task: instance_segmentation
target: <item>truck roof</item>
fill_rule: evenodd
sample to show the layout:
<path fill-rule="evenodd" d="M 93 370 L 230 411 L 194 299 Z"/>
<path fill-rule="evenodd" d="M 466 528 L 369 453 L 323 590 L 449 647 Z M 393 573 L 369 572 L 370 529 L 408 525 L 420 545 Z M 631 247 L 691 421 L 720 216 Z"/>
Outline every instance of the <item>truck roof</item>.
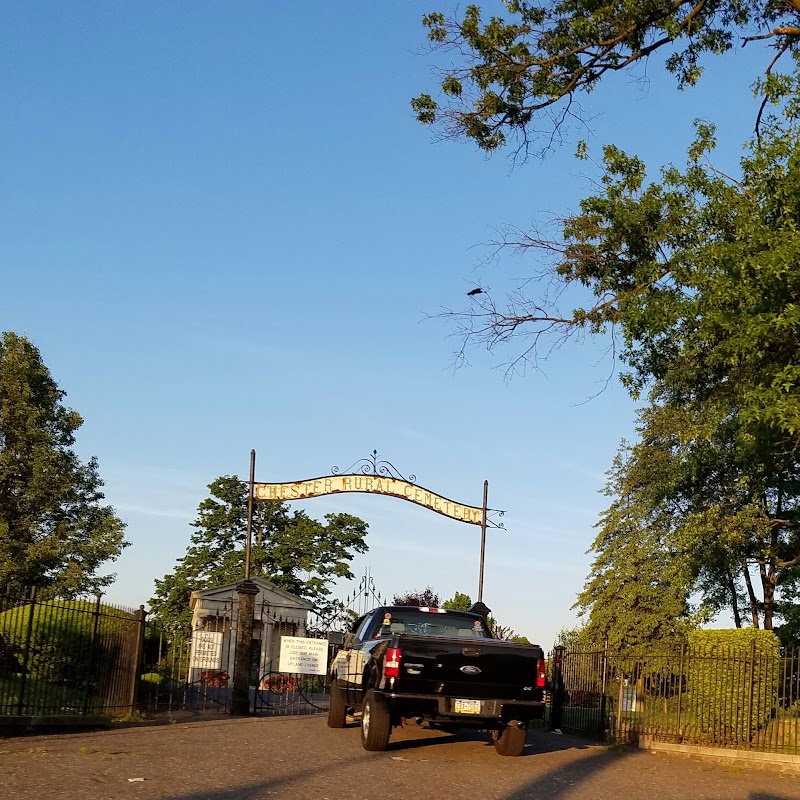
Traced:
<path fill-rule="evenodd" d="M 476 619 L 483 620 L 481 616 L 472 612 L 458 610 L 444 609 L 432 607 L 401 605 L 403 606 L 391 605 L 377 606 L 374 610 L 393 612 L 413 611 L 427 613 L 438 613 L 457 614 Z"/>

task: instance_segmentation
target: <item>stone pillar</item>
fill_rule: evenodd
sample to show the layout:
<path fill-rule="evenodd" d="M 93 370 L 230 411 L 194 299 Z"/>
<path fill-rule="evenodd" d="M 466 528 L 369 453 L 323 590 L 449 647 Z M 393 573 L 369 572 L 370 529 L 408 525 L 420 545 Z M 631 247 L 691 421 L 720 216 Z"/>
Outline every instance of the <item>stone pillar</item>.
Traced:
<path fill-rule="evenodd" d="M 238 597 L 237 610 L 237 622 L 231 710 L 232 714 L 246 715 L 250 713 L 250 660 L 254 618 L 255 598 L 259 591 L 257 586 L 249 580 L 245 580 L 236 587 Z"/>

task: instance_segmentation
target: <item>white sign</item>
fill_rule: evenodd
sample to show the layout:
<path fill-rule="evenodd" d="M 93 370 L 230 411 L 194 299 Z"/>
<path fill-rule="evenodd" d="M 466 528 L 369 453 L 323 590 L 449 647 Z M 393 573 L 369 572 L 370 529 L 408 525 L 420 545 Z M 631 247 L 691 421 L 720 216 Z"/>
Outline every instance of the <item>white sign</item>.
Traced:
<path fill-rule="evenodd" d="M 206 669 L 220 669 L 222 664 L 222 648 L 223 632 L 193 631 L 190 666 L 195 668 Z"/>
<path fill-rule="evenodd" d="M 279 663 L 279 672 L 306 674 L 323 675 L 327 674 L 328 648 L 328 643 L 326 639 L 318 639 L 283 636 L 281 640 Z"/>

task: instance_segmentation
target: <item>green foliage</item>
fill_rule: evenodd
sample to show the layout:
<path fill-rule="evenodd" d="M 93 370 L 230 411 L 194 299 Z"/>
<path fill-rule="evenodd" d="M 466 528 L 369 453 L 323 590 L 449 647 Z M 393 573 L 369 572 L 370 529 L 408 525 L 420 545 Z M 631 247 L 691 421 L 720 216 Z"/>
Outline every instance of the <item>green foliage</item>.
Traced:
<path fill-rule="evenodd" d="M 351 579 L 350 563 L 355 554 L 368 550 L 364 539 L 368 526 L 363 520 L 345 513 L 325 515 L 325 523 L 310 518 L 303 511 L 292 511 L 286 503 L 275 501 L 257 501 L 254 505 L 253 535 L 254 539 L 251 557 L 251 576 L 267 578 L 280 588 L 310 600 L 324 613 L 330 593 L 330 585 L 338 578 Z M 192 591 L 237 581 L 243 578 L 247 517 L 247 484 L 235 476 L 222 476 L 208 486 L 212 495 L 200 503 L 189 548 L 171 573 L 156 581 L 156 592 L 150 603 L 153 614 L 162 624 L 187 628 L 191 619 L 189 600 Z"/>
<path fill-rule="evenodd" d="M 790 574 L 783 582 L 781 589 L 781 601 L 778 608 L 778 613 L 783 620 L 783 624 L 775 627 L 774 631 L 779 638 L 783 646 L 791 648 L 800 648 L 800 586 L 796 578 L 797 567 L 794 567 Z"/>
<path fill-rule="evenodd" d="M 561 646 L 572 652 L 587 651 L 604 647 L 604 640 L 598 643 L 592 639 L 585 624 L 580 624 L 571 628 L 567 627 L 561 628 L 558 632 L 554 642 L 554 646 Z"/>
<path fill-rule="evenodd" d="M 703 74 L 702 55 L 721 55 L 749 35 L 760 35 L 781 54 L 796 52 L 800 38 L 800 6 L 796 3 L 765 3 L 752 0 L 680 0 L 674 3 L 652 0 L 545 0 L 535 3 L 518 0 L 505 0 L 503 12 L 485 18 L 479 6 L 471 4 L 451 17 L 438 11 L 422 17 L 431 48 L 448 56 L 448 67 L 440 72 L 441 104 L 427 92 L 412 100 L 412 107 L 421 124 L 442 124 L 447 134 L 473 139 L 481 149 L 492 151 L 502 146 L 509 136 L 520 139 L 526 147 L 532 138 L 543 133 L 549 147 L 556 131 L 568 114 L 581 114 L 571 103 L 576 94 L 588 93 L 610 74 L 647 61 L 650 54 L 662 49 L 668 56 L 664 64 L 681 88 L 695 84 Z M 781 75 L 769 74 L 758 89 L 768 96 L 782 89 Z M 561 103 L 567 108 L 559 110 L 552 107 Z M 773 57 L 765 54 L 765 65 Z"/>
<path fill-rule="evenodd" d="M 487 619 L 488 627 L 496 638 L 524 644 L 531 644 L 527 637 L 517 634 L 511 627 L 501 625 L 491 616 Z M 448 610 L 461 611 L 469 611 L 472 604 L 471 596 L 457 591 L 453 597 L 441 604 L 441 607 Z"/>
<path fill-rule="evenodd" d="M 93 676 L 105 672 L 128 637 L 136 634 L 135 616 L 102 604 L 98 608 L 96 602 L 80 600 L 57 600 L 36 603 L 32 608 L 30 604 L 14 607 L 0 614 L 0 637 L 17 652 L 17 663 L 22 667 L 21 654 L 27 640 L 28 626 L 32 626 L 27 667 L 29 676 L 39 681 L 73 687 L 81 687 Z"/>
<path fill-rule="evenodd" d="M 768 723 L 777 701 L 780 672 L 780 645 L 777 637 L 770 631 L 749 628 L 725 630 L 698 630 L 690 634 L 687 667 L 687 687 L 692 696 L 690 703 L 695 709 L 702 709 L 694 723 L 702 734 L 713 734 L 717 741 L 746 743 L 750 741 L 757 730 Z"/>
<path fill-rule="evenodd" d="M 692 587 L 693 577 L 688 560 L 672 545 L 670 519 L 654 511 L 651 495 L 657 488 L 657 473 L 650 471 L 644 480 L 631 479 L 632 468 L 628 448 L 623 446 L 610 471 L 606 494 L 616 498 L 598 522 L 599 532 L 591 548 L 596 555 L 589 578 L 576 603 L 582 614 L 589 614 L 583 637 L 596 643 L 608 642 L 610 648 L 615 651 L 646 647 L 656 643 L 666 643 L 683 638 L 692 624 L 692 610 L 687 601 Z"/>
<path fill-rule="evenodd" d="M 53 380 L 38 351 L 27 339 L 11 332 L 0 334 L 0 584 L 19 584 L 47 588 L 52 595 L 78 594 L 85 591 L 95 591 L 113 580 L 113 576 L 98 577 L 97 571 L 105 562 L 115 559 L 127 544 L 124 539 L 124 524 L 114 513 L 112 508 L 101 504 L 104 497 L 97 462 L 94 458 L 82 464 L 72 448 L 82 420 L 79 414 L 63 405 L 64 393 Z"/>
<path fill-rule="evenodd" d="M 743 607 L 755 624 L 771 629 L 798 576 L 800 561 L 800 332 L 800 72 L 789 97 L 783 84 L 774 89 L 783 106 L 762 118 L 761 135 L 747 145 L 737 176 L 727 176 L 712 165 L 717 133 L 710 124 L 699 122 L 684 166 L 667 165 L 651 180 L 643 161 L 613 146 L 606 147 L 598 192 L 582 201 L 579 212 L 562 219 L 562 237 L 553 241 L 519 234 L 524 247 L 553 258 L 542 274 L 543 298 L 512 298 L 507 309 L 492 301 L 468 314 L 466 326 L 492 348 L 527 332 L 533 344 L 523 359 L 535 359 L 539 347 L 589 333 L 611 335 L 625 370 L 621 380 L 636 400 L 645 400 L 637 429 L 640 439 L 613 468 L 609 488 L 612 503 L 600 522 L 594 548 L 596 562 L 578 606 L 593 613 L 589 624 L 599 636 L 616 628 L 621 644 L 679 634 L 684 624 L 703 620 L 727 606 L 738 620 Z M 585 306 L 563 315 L 546 297 L 581 290 L 591 295 Z M 703 603 L 691 609 L 687 599 L 698 591 Z"/>
<path fill-rule="evenodd" d="M 468 611 L 472 603 L 471 597 L 465 593 L 456 592 L 452 598 L 444 602 L 441 607 L 448 610 L 461 611 Z"/>

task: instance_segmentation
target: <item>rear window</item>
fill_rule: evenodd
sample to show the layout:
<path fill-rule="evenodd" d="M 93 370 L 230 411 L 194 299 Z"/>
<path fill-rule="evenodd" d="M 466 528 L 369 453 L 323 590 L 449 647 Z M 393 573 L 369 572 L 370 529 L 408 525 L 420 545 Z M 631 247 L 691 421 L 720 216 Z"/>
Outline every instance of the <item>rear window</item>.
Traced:
<path fill-rule="evenodd" d="M 407 611 L 386 611 L 373 634 L 373 638 L 384 638 L 399 634 L 409 634 L 459 638 L 491 638 L 482 620 L 453 613 L 424 612 L 411 609 Z"/>

